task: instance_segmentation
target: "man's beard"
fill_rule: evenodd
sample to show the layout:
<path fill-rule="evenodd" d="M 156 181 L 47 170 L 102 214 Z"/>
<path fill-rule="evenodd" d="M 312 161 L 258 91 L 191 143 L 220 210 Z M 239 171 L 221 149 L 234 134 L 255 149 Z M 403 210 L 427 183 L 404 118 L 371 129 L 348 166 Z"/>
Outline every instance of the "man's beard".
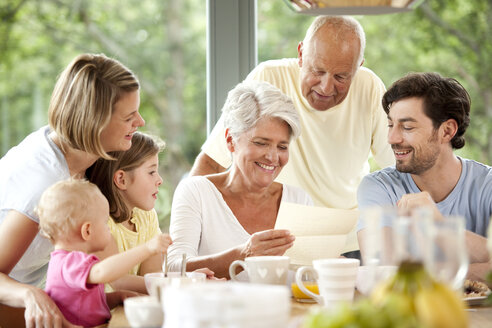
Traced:
<path fill-rule="evenodd" d="M 440 147 L 431 147 L 421 148 L 424 152 L 416 156 L 415 148 L 411 147 L 411 158 L 408 164 L 400 163 L 397 159 L 396 164 L 396 169 L 403 173 L 409 173 L 414 175 L 418 175 L 423 173 L 433 167 L 439 157 L 440 151 Z M 434 144 L 437 139 L 437 134 L 433 133 L 429 140 L 428 139 L 429 146 Z M 393 150 L 398 150 L 400 147 L 393 145 Z"/>

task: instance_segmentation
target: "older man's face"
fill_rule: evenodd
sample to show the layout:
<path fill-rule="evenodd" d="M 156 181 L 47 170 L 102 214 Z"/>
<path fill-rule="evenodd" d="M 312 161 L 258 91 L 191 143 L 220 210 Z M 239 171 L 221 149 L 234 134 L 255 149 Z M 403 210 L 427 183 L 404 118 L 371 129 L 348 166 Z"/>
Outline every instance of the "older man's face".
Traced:
<path fill-rule="evenodd" d="M 299 45 L 298 51 L 300 71 L 301 87 L 302 93 L 312 107 L 317 110 L 324 111 L 329 109 L 341 103 L 347 96 L 353 77 L 357 70 L 360 45 L 356 36 L 352 35 L 342 38 L 338 41 L 333 37 L 333 33 L 330 28 L 322 27 L 312 39 L 309 45 Z"/>

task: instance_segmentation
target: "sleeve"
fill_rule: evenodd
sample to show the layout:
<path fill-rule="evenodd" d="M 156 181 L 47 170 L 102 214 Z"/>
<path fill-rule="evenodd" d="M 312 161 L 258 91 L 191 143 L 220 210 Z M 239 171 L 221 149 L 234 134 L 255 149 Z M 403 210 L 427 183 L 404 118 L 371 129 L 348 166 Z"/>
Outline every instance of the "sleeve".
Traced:
<path fill-rule="evenodd" d="M 91 255 L 76 251 L 72 251 L 67 255 L 62 264 L 62 278 L 67 285 L 71 288 L 82 290 L 87 290 L 93 288 L 97 286 L 97 284 L 87 284 L 87 280 L 91 270 L 92 266 L 100 261 L 95 255 Z"/>
<path fill-rule="evenodd" d="M 393 205 L 393 202 L 390 196 L 383 183 L 377 179 L 374 175 L 366 175 L 362 180 L 358 188 L 357 195 L 359 210 L 362 216 L 365 210 L 369 209 L 372 207 L 379 206 L 383 207 Z M 362 230 L 365 226 L 360 216 L 357 225 L 357 231 Z M 382 224 L 384 226 L 390 226 L 393 224 L 388 220 L 383 219 Z"/>
<path fill-rule="evenodd" d="M 282 201 L 300 204 L 310 206 L 314 206 L 314 203 L 310 195 L 301 188 L 294 186 L 288 185 L 284 185 L 284 191 L 285 195 L 283 195 Z"/>
<path fill-rule="evenodd" d="M 223 167 L 228 169 L 232 162 L 232 158 L 230 153 L 227 147 L 225 136 L 225 129 L 223 121 L 223 116 L 221 116 L 219 120 L 214 127 L 212 131 L 203 145 L 201 149 L 205 153 Z"/>
<path fill-rule="evenodd" d="M 371 152 L 378 165 L 382 168 L 384 168 L 395 164 L 394 156 L 390 146 L 387 140 L 388 131 L 387 124 L 387 116 L 382 106 L 381 100 L 386 90 L 382 81 L 373 73 L 373 88 L 372 109 L 373 117 Z"/>
<path fill-rule="evenodd" d="M 222 115 L 205 142 L 202 146 L 201 150 L 224 168 L 229 168 L 232 163 L 232 157 L 227 147 L 225 136 L 225 129 Z M 260 64 L 250 72 L 246 78 L 246 80 L 253 80 L 266 81 L 275 84 L 272 80 L 271 74 L 267 74 L 267 70 L 265 69 L 263 64 Z"/>
<path fill-rule="evenodd" d="M 168 260 L 170 271 L 179 271 L 181 264 L 182 254 L 186 253 L 188 257 L 194 257 L 198 255 L 198 247 L 201 239 L 202 223 L 201 201 L 198 190 L 194 185 L 190 179 L 184 179 L 178 186 L 175 191 L 172 205 L 170 227 L 170 234 L 173 241 L 168 250 Z"/>

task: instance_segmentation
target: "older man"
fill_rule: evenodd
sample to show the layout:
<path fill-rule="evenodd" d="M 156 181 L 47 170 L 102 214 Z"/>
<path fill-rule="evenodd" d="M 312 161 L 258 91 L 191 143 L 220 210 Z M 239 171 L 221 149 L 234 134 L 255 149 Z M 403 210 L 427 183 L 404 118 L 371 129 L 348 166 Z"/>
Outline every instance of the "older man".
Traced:
<path fill-rule="evenodd" d="M 292 99 L 300 116 L 302 131 L 301 136 L 290 145 L 290 161 L 277 179 L 280 182 L 301 187 L 310 194 L 316 205 L 334 208 L 352 209 L 357 207 L 356 191 L 362 177 L 369 172 L 368 158 L 371 152 L 378 164 L 383 167 L 393 164 L 394 160 L 385 138 L 387 132 L 386 121 L 380 102 L 385 90 L 383 83 L 372 71 L 361 66 L 364 60 L 365 37 L 363 29 L 355 19 L 347 17 L 321 16 L 315 19 L 308 30 L 304 40 L 298 44 L 298 59 L 284 59 L 268 61 L 257 66 L 246 78 L 266 81 L 276 86 Z M 226 147 L 223 124 L 220 120 L 203 146 L 192 170 L 191 175 L 200 175 L 221 172 L 230 166 L 231 159 Z M 350 235 L 345 251 L 358 250 L 355 231 Z"/>
<path fill-rule="evenodd" d="M 413 73 L 395 82 L 383 97 L 383 107 L 387 114 L 389 130 L 388 141 L 392 148 L 396 159 L 396 167 L 390 167 L 366 176 L 361 182 L 358 192 L 359 207 L 363 209 L 376 205 L 396 205 L 400 208 L 411 209 L 422 206 L 433 208 L 435 220 L 444 220 L 443 216 L 452 215 L 460 215 L 466 219 L 466 240 L 470 261 L 469 277 L 473 279 L 482 279 L 490 267 L 490 259 L 486 246 L 486 233 L 492 213 L 492 167 L 455 155 L 452 150 L 462 148 L 465 143 L 464 134 L 469 124 L 470 100 L 468 93 L 455 79 L 442 77 L 436 73 Z M 368 236 L 364 226 L 359 224 L 358 238 L 362 246 Z M 385 235 L 391 233 L 390 229 L 384 228 Z M 392 226 L 392 222 L 384 222 L 384 226 Z"/>

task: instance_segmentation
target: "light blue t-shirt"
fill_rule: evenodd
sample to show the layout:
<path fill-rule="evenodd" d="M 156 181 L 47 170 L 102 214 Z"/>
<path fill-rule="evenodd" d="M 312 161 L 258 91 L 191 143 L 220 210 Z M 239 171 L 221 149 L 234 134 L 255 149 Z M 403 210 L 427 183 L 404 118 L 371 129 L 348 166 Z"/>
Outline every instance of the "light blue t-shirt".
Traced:
<path fill-rule="evenodd" d="M 475 161 L 458 157 L 461 161 L 462 165 L 462 172 L 457 184 L 450 194 L 442 201 L 436 204 L 438 209 L 444 216 L 451 215 L 459 215 L 464 217 L 466 221 L 466 229 L 485 237 L 492 212 L 492 167 L 486 165 Z M 357 195 L 359 207 L 360 211 L 375 205 L 381 206 L 396 205 L 397 201 L 401 199 L 404 194 L 421 192 L 413 180 L 409 173 L 401 173 L 393 166 L 367 175 L 362 181 L 359 187 Z M 363 226 L 360 221 L 357 229 L 361 230 Z M 391 225 L 391 222 L 385 222 L 384 225 Z"/>
<path fill-rule="evenodd" d="M 29 135 L 18 145 L 9 150 L 5 156 L 0 159 L 0 226 L 9 211 L 14 210 L 26 216 L 38 224 L 39 220 L 34 210 L 44 190 L 56 182 L 70 177 L 70 173 L 63 153 L 53 142 L 49 137 L 50 130 L 47 125 Z M 47 269 L 50 252 L 54 249 L 50 241 L 38 233 L 24 254 L 8 276 L 21 282 L 42 287 Z"/>

